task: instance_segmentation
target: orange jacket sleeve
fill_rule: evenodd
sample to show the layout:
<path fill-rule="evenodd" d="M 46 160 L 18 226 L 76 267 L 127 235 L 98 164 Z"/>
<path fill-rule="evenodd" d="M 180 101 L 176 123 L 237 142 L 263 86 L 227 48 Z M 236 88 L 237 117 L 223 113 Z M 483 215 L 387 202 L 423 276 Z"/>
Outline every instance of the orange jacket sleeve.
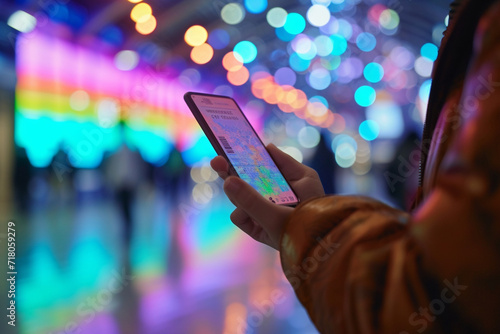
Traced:
<path fill-rule="evenodd" d="M 373 199 L 348 196 L 332 196 L 315 199 L 301 204 L 289 218 L 281 243 L 281 261 L 286 276 L 320 332 L 329 333 L 500 333 L 500 25 L 500 5 L 496 5 L 480 21 L 475 38 L 474 53 L 457 103 L 447 107 L 439 126 L 453 130 L 449 136 L 433 182 L 424 202 L 412 215 L 396 210 Z"/>

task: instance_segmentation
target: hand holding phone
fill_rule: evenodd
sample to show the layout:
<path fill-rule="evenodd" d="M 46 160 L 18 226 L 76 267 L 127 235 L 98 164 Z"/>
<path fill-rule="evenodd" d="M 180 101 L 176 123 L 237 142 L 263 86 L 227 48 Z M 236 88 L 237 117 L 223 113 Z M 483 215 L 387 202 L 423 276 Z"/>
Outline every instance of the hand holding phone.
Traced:
<path fill-rule="evenodd" d="M 249 184 L 263 196 L 270 201 L 277 204 L 289 206 L 294 206 L 300 201 L 267 151 L 262 142 L 233 98 L 224 96 L 190 92 L 184 94 L 184 99 L 217 153 L 228 160 L 230 174 L 238 176 Z"/>
<path fill-rule="evenodd" d="M 237 177 L 228 176 L 229 168 L 227 160 L 221 156 L 217 156 L 211 162 L 211 166 L 224 180 L 224 191 L 236 208 L 230 216 L 232 222 L 239 228 L 254 239 L 278 250 L 287 219 L 294 209 L 283 205 L 275 205 L 267 200 L 247 183 Z M 298 196 L 302 201 L 323 196 L 324 192 L 322 185 L 317 173 L 311 168 L 300 163 L 271 143 L 266 148 Z"/>

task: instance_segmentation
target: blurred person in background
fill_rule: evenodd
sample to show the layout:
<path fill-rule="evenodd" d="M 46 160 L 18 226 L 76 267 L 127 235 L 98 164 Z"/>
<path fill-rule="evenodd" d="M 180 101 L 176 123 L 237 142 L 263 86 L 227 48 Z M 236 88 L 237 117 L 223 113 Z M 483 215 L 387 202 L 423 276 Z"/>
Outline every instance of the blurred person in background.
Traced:
<path fill-rule="evenodd" d="M 147 177 L 148 171 L 147 163 L 143 160 L 140 154 L 137 150 L 133 150 L 128 146 L 125 134 L 125 125 L 121 123 L 120 130 L 122 143 L 119 149 L 105 160 L 104 166 L 105 174 L 115 198 L 118 208 L 121 213 L 123 221 L 123 237 L 125 248 L 125 254 L 128 254 L 132 238 L 134 213 L 133 209 L 139 187 Z"/>
<path fill-rule="evenodd" d="M 30 197 L 29 188 L 30 182 L 32 179 L 34 172 L 33 168 L 30 163 L 27 154 L 26 149 L 19 147 L 15 147 L 15 165 L 13 179 L 17 209 L 19 212 L 26 213 L 29 208 L 29 201 Z"/>
<path fill-rule="evenodd" d="M 318 174 L 312 169 L 299 163 L 272 144 L 267 148 L 302 202 L 295 208 L 276 205 L 268 201 L 241 179 L 228 175 L 228 164 L 221 156 L 212 160 L 212 166 L 224 180 L 224 190 L 236 207 L 231 216 L 233 223 L 256 240 L 279 250 L 284 273 L 319 331 L 328 333 L 500 333 L 500 171 L 500 157 L 498 153 L 498 138 L 500 131 L 500 0 L 466 0 L 452 3 L 449 26 L 442 43 L 434 74 L 423 138 L 420 183 L 413 212 L 409 213 L 395 209 L 371 198 L 351 196 L 325 196 Z"/>

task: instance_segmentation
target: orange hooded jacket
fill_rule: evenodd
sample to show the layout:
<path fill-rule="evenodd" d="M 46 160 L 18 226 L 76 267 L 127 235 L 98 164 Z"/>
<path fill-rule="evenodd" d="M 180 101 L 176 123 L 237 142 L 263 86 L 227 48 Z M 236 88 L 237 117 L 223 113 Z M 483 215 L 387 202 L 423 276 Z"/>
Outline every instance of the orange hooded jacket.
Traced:
<path fill-rule="evenodd" d="M 461 4 L 444 37 L 434 74 L 423 141 L 420 189 L 415 210 L 411 213 L 402 212 L 370 198 L 346 196 L 331 196 L 314 199 L 301 204 L 289 218 L 281 242 L 281 259 L 284 272 L 320 333 L 500 333 L 500 15 L 500 1 L 472 0 Z"/>

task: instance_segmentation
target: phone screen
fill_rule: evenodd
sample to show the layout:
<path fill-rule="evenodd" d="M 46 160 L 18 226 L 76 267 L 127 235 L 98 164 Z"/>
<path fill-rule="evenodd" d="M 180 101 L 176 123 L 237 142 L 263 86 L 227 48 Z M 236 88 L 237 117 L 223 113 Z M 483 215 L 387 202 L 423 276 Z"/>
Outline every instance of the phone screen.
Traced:
<path fill-rule="evenodd" d="M 198 95 L 190 93 L 191 98 L 213 134 L 212 140 L 217 140 L 229 161 L 238 175 L 266 198 L 277 204 L 290 205 L 298 203 L 298 199 L 272 159 L 254 130 L 234 100 L 228 97 L 207 95 Z"/>

